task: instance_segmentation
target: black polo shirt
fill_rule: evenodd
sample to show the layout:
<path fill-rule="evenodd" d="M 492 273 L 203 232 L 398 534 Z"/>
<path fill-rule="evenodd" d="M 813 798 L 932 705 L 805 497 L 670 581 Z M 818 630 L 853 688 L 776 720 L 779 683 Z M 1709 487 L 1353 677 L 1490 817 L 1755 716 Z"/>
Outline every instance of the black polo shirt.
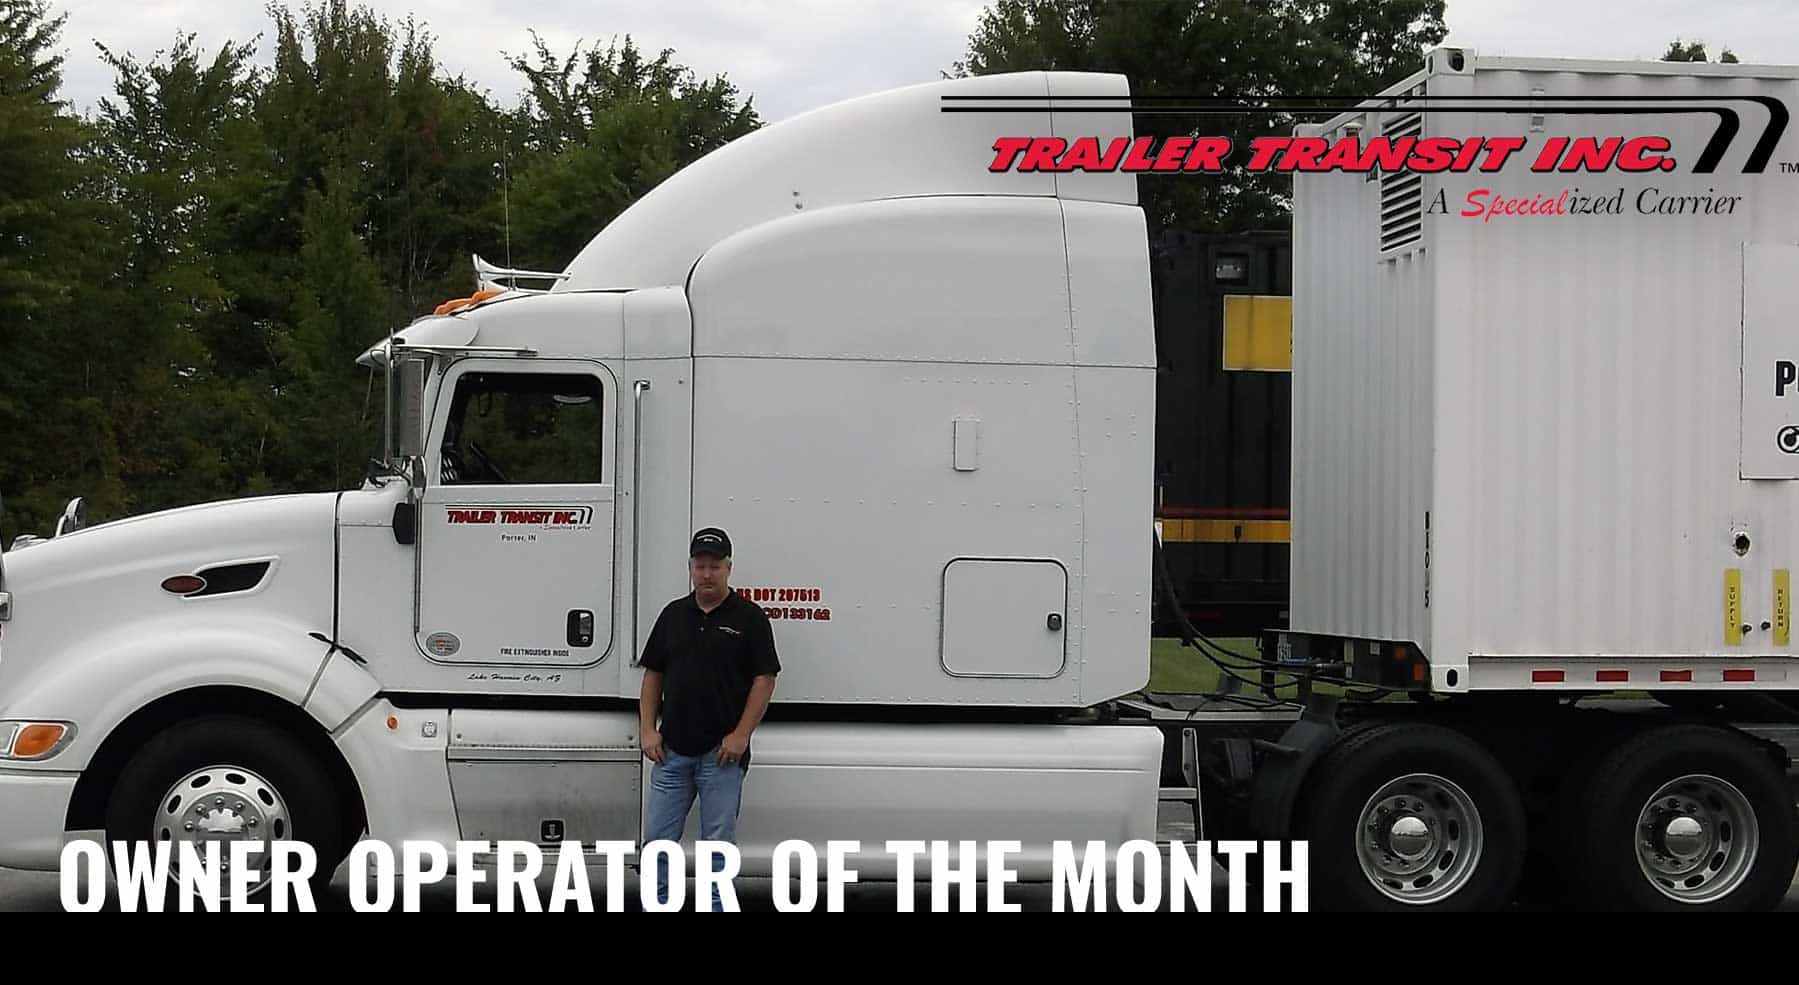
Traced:
<path fill-rule="evenodd" d="M 692 593 L 669 603 L 661 612 L 647 640 L 641 662 L 644 668 L 664 674 L 660 730 L 666 746 L 683 755 L 696 756 L 713 749 L 740 723 L 755 676 L 777 674 L 781 669 L 767 613 L 732 590 L 711 613 L 703 612 Z"/>

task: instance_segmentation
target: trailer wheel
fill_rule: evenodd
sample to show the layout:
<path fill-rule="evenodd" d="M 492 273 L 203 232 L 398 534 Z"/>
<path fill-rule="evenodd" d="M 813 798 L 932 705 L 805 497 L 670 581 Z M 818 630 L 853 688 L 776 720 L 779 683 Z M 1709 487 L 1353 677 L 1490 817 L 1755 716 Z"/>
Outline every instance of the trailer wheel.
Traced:
<path fill-rule="evenodd" d="M 272 841 L 302 841 L 310 847 L 317 865 L 310 885 L 316 902 L 347 852 L 340 795 L 327 771 L 291 735 L 275 726 L 241 715 L 214 715 L 175 725 L 152 738 L 125 765 L 106 806 L 106 829 L 108 842 L 171 842 L 169 863 L 171 883 L 176 882 L 182 842 L 194 842 L 199 859 L 206 860 L 209 842 L 219 842 L 221 904 L 230 905 L 230 842 L 262 841 L 263 849 L 248 856 L 260 877 L 252 883 L 251 900 L 267 905 L 271 880 Z"/>
<path fill-rule="evenodd" d="M 1656 728 L 1627 737 L 1568 784 L 1573 826 L 1566 863 L 1577 894 L 1594 906 L 1626 910 L 1769 910 L 1782 902 L 1799 864 L 1799 819 L 1782 770 L 1747 739 L 1717 727 L 1683 724 Z"/>
<path fill-rule="evenodd" d="M 1729 695 L 1718 692 L 1694 691 L 1651 691 L 1650 695 L 1652 699 L 1673 710 L 1694 715 L 1709 714 L 1718 710 Z"/>
<path fill-rule="evenodd" d="M 1458 732 L 1434 724 L 1378 724 L 1347 733 L 1311 772 L 1316 779 L 1301 808 L 1297 834 L 1308 841 L 1311 897 L 1324 910 L 1489 910 L 1510 903 L 1525 854 L 1525 819 L 1521 796 L 1508 773 L 1484 747 Z"/>

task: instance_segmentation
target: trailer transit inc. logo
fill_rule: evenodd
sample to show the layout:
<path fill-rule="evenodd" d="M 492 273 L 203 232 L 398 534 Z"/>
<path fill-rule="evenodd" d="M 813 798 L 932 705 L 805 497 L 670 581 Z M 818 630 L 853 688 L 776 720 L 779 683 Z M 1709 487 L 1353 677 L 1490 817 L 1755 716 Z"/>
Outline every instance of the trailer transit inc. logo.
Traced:
<path fill-rule="evenodd" d="M 1336 171 L 1363 173 L 1375 170 L 1432 173 L 1498 172 L 1529 143 L 1526 137 L 1372 137 L 1346 136 L 1333 141 L 1317 137 L 1265 136 L 1252 139 L 1245 171 L 1282 173 Z M 1222 172 L 1232 149 L 1230 138 L 1219 137 L 1113 138 L 1102 146 L 1098 137 L 1069 139 L 1058 137 L 999 137 L 994 144 L 995 156 L 988 170 L 1029 172 L 1116 171 L 1173 173 L 1187 171 Z M 1533 172 L 1674 171 L 1677 165 L 1669 138 L 1656 136 L 1594 138 L 1550 137 L 1529 166 Z"/>
<path fill-rule="evenodd" d="M 1362 135 L 1358 130 L 1333 137 L 1272 135 L 1253 138 L 1241 149 L 1228 137 L 1195 135 L 1117 137 L 1002 134 L 994 138 L 988 170 L 995 173 L 1059 173 L 1094 172 L 1216 175 L 1235 168 L 1248 173 L 1497 174 L 1522 167 L 1537 175 L 1670 174 L 1682 167 L 1666 134 L 1551 135 L 1534 142 L 1530 136 L 1425 136 L 1420 133 Z M 1733 146 L 1748 142 L 1740 173 L 1765 173 L 1791 117 L 1784 101 L 1772 96 L 1750 95 L 1711 99 L 1686 96 L 1535 96 L 1519 99 L 1472 96 L 1387 95 L 1354 100 L 1324 97 L 1287 97 L 1250 101 L 1203 97 L 1003 96 L 944 95 L 943 113 L 1042 114 L 1130 113 L 1134 115 L 1349 113 L 1396 116 L 1484 113 L 1525 116 L 1535 131 L 1553 114 L 1642 115 L 1709 115 L 1717 121 L 1689 173 L 1715 174 Z M 1490 221 L 1496 216 L 1621 215 L 1628 207 L 1647 215 L 1730 215 L 1742 205 L 1744 195 L 1716 189 L 1669 191 L 1654 186 L 1593 192 L 1571 186 L 1547 193 L 1510 195 L 1488 186 L 1467 190 L 1458 215 Z M 1452 211 L 1446 190 L 1439 189 L 1422 211 L 1433 215 Z M 1766 117 L 1761 127 L 1745 132 L 1741 109 L 1750 105 Z M 1799 174 L 1799 161 L 1780 161 L 1780 173 Z"/>
<path fill-rule="evenodd" d="M 449 506 L 445 508 L 445 521 L 452 525 L 492 525 L 554 527 L 584 527 L 591 524 L 593 507 L 585 506 Z"/>

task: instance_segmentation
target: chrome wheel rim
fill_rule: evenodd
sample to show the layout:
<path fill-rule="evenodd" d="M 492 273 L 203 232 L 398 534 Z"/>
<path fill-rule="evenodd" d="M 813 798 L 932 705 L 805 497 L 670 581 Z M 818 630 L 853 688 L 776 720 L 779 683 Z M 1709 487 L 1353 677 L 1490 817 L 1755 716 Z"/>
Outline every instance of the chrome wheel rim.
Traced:
<path fill-rule="evenodd" d="M 1751 873 L 1759 848 L 1759 828 L 1752 805 L 1740 789 L 1725 779 L 1706 774 L 1689 774 L 1664 784 L 1640 809 L 1632 836 L 1640 871 L 1664 896 L 1683 903 L 1702 904 L 1720 899 L 1739 888 Z"/>
<path fill-rule="evenodd" d="M 158 804 L 153 831 L 156 840 L 171 842 L 170 879 L 178 878 L 184 842 L 193 843 L 196 857 L 204 864 L 208 857 L 208 843 L 216 843 L 222 894 L 229 895 L 232 841 L 261 842 L 261 848 L 246 853 L 246 862 L 259 876 L 251 885 L 252 894 L 270 883 L 269 863 L 271 842 L 292 837 L 290 809 L 275 786 L 253 771 L 238 765 L 216 765 L 194 770 L 171 785 Z"/>
<path fill-rule="evenodd" d="M 1389 898 L 1406 904 L 1423 905 L 1444 900 L 1464 887 L 1476 871 L 1484 844 L 1484 826 L 1472 798 L 1455 782 L 1436 774 L 1414 773 L 1390 781 L 1369 798 L 1359 816 L 1355 836 L 1357 855 L 1363 874 L 1374 887 Z"/>

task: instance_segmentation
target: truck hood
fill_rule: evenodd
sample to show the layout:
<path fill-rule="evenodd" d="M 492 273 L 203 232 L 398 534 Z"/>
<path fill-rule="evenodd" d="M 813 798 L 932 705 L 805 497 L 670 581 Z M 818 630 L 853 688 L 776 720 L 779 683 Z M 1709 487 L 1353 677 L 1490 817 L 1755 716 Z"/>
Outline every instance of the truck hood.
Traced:
<path fill-rule="evenodd" d="M 8 686 L 60 654 L 88 650 L 107 637 L 224 618 L 239 623 L 265 617 L 288 624 L 301 623 L 329 631 L 334 602 L 334 527 L 338 493 L 316 493 L 264 497 L 202 504 L 100 524 L 4 554 L 4 589 L 13 595 L 12 620 L 0 624 L 0 707 L 6 703 Z M 184 597 L 163 589 L 163 582 L 173 576 L 202 574 L 212 571 L 216 581 L 207 594 Z M 235 566 L 235 579 L 219 577 L 224 566 Z"/>

